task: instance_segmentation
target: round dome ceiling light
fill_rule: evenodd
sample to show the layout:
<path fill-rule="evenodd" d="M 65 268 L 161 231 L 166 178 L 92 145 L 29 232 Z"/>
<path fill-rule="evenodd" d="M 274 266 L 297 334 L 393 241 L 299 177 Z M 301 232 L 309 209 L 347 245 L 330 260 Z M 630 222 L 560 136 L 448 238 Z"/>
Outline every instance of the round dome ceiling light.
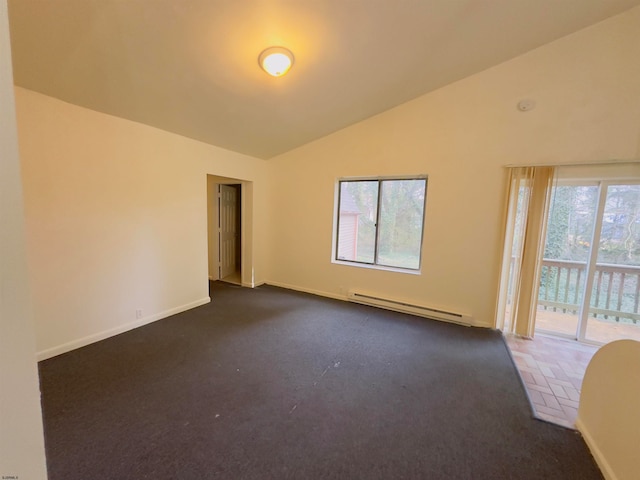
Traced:
<path fill-rule="evenodd" d="M 264 71 L 275 77 L 279 77 L 285 75 L 290 69 L 294 61 L 293 55 L 291 51 L 283 47 L 271 47 L 264 50 L 259 56 L 259 64 Z"/>

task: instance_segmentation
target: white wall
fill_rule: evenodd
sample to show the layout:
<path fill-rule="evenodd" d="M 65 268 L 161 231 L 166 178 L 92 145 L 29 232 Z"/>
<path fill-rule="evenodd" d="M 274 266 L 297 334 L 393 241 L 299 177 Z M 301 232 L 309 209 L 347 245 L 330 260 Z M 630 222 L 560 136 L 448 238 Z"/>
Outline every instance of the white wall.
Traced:
<path fill-rule="evenodd" d="M 585 374 L 581 394 L 581 399 L 576 424 L 587 442 L 606 479 L 611 480 L 636 480 L 640 469 L 640 460 L 637 454 L 637 449 L 640 444 L 640 411 L 638 407 L 640 400 L 640 342 L 632 340 L 620 340 L 608 344 L 599 349 L 590 362 Z"/>
<path fill-rule="evenodd" d="M 271 160 L 273 184 L 270 206 L 274 211 L 269 272 L 269 282 L 335 296 L 352 287 L 425 304 L 441 306 L 472 314 L 480 325 L 493 326 L 499 269 L 506 174 L 505 164 L 547 164 L 591 162 L 640 158 L 640 7 L 424 96 Z M 350 176 L 401 175 L 406 174 L 429 174 L 422 273 L 418 276 L 331 264 L 334 187 L 337 177 Z M 535 110 L 519 112 L 515 105 L 524 98 L 536 100 Z"/>
<path fill-rule="evenodd" d="M 254 271 L 258 282 L 265 276 L 265 232 L 266 162 L 205 144 L 143 125 L 79 107 L 21 88 L 16 88 L 18 128 L 24 178 L 28 254 L 39 356 L 45 358 L 208 301 L 207 190 L 207 173 L 251 182 L 256 220 L 250 241 L 247 269 Z M 142 319 L 135 318 L 137 309 L 142 310 Z"/>
<path fill-rule="evenodd" d="M 35 352 L 35 345 L 30 302 L 25 246 L 23 200 L 17 137 L 6 0 L 0 0 L 0 239 L 0 478 L 46 479 L 46 473 L 42 421 Z"/>

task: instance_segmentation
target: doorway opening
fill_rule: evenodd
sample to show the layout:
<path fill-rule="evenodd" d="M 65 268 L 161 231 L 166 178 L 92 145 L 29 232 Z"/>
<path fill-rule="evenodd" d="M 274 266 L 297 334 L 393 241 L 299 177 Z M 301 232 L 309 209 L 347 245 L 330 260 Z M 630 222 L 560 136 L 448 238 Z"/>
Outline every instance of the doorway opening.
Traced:
<path fill-rule="evenodd" d="M 573 338 L 583 342 L 603 344 L 620 339 L 640 339 L 640 183 L 627 181 L 559 181 L 552 189 L 544 253 L 540 273 L 540 286 L 535 322 L 535 331 Z"/>
<path fill-rule="evenodd" d="M 207 175 L 207 214 L 208 236 L 208 276 L 210 281 L 222 280 L 226 282 L 249 287 L 254 287 L 252 260 L 252 246 L 251 242 L 252 222 L 252 182 L 226 177 Z"/>
<path fill-rule="evenodd" d="M 521 375 L 537 417 L 573 428 L 579 404 L 582 381 L 588 363 L 601 345 L 620 339 L 640 339 L 640 163 L 558 167 L 549 172 L 543 167 L 513 168 L 509 173 L 509 194 L 500 292 L 496 323 L 505 333 L 506 340 Z"/>
<path fill-rule="evenodd" d="M 600 345 L 619 339 L 640 339 L 640 163 L 557 167 L 516 167 L 510 172 L 508 218 L 505 233 L 505 243 L 497 321 L 498 328 L 531 339 L 536 333 L 551 334 L 587 343 Z"/>
<path fill-rule="evenodd" d="M 218 207 L 218 278 L 223 281 L 240 285 L 242 283 L 241 274 L 241 217 L 242 213 L 241 190 L 241 184 L 219 184 L 217 193 Z"/>

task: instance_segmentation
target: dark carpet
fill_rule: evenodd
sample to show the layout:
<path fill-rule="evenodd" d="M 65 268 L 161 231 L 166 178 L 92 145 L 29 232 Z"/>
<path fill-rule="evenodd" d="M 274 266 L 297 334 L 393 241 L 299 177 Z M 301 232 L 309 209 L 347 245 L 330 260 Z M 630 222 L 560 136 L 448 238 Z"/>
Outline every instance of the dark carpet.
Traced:
<path fill-rule="evenodd" d="M 42 362 L 40 368 L 49 480 L 180 479 L 594 479 L 602 478 L 580 434 L 534 419 L 522 384 L 499 331 L 463 327 L 267 286 L 249 290 L 217 282 L 212 285 L 212 303 Z"/>

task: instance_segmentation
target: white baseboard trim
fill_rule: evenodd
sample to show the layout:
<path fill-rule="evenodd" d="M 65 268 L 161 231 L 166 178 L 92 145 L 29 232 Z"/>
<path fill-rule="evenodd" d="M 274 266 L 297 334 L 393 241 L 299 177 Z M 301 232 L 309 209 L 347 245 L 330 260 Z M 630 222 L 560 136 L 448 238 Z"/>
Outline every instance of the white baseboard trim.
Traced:
<path fill-rule="evenodd" d="M 578 417 L 575 423 L 577 429 L 582 435 L 589 449 L 606 480 L 618 480 L 611 466 L 601 451 L 587 428 L 579 417 Z"/>
<path fill-rule="evenodd" d="M 312 289 L 296 286 L 284 283 L 271 281 L 267 281 L 266 284 L 278 287 L 312 294 L 339 300 L 347 301 L 347 296 L 328 292 Z"/>
<path fill-rule="evenodd" d="M 330 298 L 339 300 L 348 301 L 348 297 L 345 293 L 344 295 L 312 289 L 306 288 L 284 283 L 273 281 L 266 281 L 265 284 L 283 288 L 312 294 Z M 494 328 L 493 325 L 485 323 L 481 323 L 475 319 L 469 326 L 484 328 Z"/>
<path fill-rule="evenodd" d="M 208 303 L 212 300 L 208 296 L 199 300 L 183 305 L 128 323 L 100 332 L 50 348 L 37 352 L 37 361 L 41 361 L 99 341 L 159 320 L 188 310 Z"/>

